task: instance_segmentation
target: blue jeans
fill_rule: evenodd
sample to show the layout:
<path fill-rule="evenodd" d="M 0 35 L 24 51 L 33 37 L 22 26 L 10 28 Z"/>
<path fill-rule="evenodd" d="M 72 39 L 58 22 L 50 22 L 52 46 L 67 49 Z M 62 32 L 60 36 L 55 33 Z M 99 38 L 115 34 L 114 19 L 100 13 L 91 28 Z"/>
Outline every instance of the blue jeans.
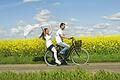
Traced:
<path fill-rule="evenodd" d="M 67 50 L 71 47 L 70 46 L 63 42 L 61 42 L 57 44 L 60 45 L 61 47 L 65 47 L 59 52 L 65 54 L 66 50 Z"/>

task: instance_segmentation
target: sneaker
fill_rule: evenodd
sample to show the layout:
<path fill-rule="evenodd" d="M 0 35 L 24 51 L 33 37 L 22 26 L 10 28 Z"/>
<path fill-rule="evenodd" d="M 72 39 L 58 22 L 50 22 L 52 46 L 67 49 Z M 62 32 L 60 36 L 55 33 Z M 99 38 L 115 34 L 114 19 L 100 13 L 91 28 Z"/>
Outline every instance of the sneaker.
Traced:
<path fill-rule="evenodd" d="M 58 60 L 55 61 L 55 62 L 60 65 L 62 63 Z"/>
<path fill-rule="evenodd" d="M 59 54 L 65 54 L 63 52 L 59 52 Z"/>

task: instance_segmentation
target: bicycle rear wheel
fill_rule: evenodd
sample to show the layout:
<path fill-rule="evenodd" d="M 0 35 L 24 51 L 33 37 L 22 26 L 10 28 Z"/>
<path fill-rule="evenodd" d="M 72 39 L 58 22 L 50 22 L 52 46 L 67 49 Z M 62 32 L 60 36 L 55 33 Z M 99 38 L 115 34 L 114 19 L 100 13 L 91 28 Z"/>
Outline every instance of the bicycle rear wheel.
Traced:
<path fill-rule="evenodd" d="M 45 54 L 44 58 L 45 62 L 48 66 L 52 66 L 56 65 L 53 52 L 52 52 L 48 50 Z"/>
<path fill-rule="evenodd" d="M 72 51 L 71 58 L 73 63 L 77 65 L 79 65 L 86 64 L 88 62 L 89 58 L 89 53 L 87 52 L 88 51 L 83 48 L 79 49 L 81 50 L 77 50 L 77 49 Z"/>
<path fill-rule="evenodd" d="M 54 66 L 59 64 L 55 63 L 54 53 L 53 52 L 48 50 L 45 54 L 44 58 L 45 62 L 48 66 Z M 64 59 L 60 56 L 57 56 L 57 57 L 59 61 L 63 60 Z"/>

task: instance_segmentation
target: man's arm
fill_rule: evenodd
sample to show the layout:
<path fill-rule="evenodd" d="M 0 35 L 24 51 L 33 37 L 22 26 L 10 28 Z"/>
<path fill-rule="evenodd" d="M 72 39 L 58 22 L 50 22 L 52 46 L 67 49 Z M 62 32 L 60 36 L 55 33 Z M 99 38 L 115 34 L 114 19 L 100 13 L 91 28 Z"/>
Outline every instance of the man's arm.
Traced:
<path fill-rule="evenodd" d="M 71 37 L 67 37 L 63 34 L 64 35 L 60 34 L 61 39 L 62 38 L 71 39 Z"/>

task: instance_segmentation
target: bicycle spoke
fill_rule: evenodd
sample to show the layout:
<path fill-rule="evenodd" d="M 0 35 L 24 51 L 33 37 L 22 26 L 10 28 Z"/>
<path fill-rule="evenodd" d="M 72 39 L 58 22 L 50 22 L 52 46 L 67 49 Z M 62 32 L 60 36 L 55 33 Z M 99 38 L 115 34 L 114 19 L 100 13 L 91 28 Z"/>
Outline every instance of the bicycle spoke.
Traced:
<path fill-rule="evenodd" d="M 87 62 L 89 58 L 88 52 L 84 49 L 82 47 L 81 50 L 74 50 L 72 53 L 72 59 L 73 63 L 78 64 L 76 65 L 83 64 L 87 63 Z"/>
<path fill-rule="evenodd" d="M 44 57 L 46 63 L 50 66 L 51 66 L 56 64 L 54 58 L 53 53 L 51 51 L 47 51 L 45 55 L 45 59 Z"/>

